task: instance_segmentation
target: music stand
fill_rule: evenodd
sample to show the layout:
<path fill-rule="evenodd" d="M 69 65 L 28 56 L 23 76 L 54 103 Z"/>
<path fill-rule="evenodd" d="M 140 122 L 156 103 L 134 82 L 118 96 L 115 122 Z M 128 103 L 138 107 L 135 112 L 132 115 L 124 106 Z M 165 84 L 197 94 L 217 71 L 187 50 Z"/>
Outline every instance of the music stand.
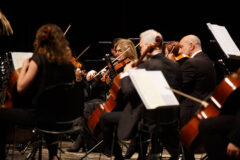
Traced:
<path fill-rule="evenodd" d="M 229 75 L 230 73 L 230 71 L 234 71 L 239 67 L 240 55 L 240 51 L 239 49 L 231 37 L 229 33 L 226 28 L 226 27 L 214 24 L 209 23 L 205 24 L 207 25 L 209 30 L 212 34 L 215 39 L 216 40 L 210 40 L 210 44 L 212 44 L 218 51 L 219 54 L 220 52 L 221 59 L 220 57 L 219 63 L 221 63 L 224 68 L 225 66 L 226 73 L 227 71 Z"/>
<path fill-rule="evenodd" d="M 145 140 L 142 139 L 142 133 L 146 133 L 150 134 L 150 139 L 152 139 L 152 135 L 156 135 L 157 134 L 159 130 L 157 126 L 166 126 L 166 125 L 170 126 L 176 123 L 178 123 L 178 113 L 174 119 L 170 118 L 169 120 L 162 118 L 164 119 L 159 119 L 158 113 L 160 113 L 159 111 L 167 110 L 172 109 L 177 111 L 178 109 L 179 103 L 173 92 L 168 88 L 170 88 L 168 83 L 163 74 L 160 70 L 156 71 L 148 71 L 144 69 L 138 69 L 134 70 L 130 70 L 129 73 L 130 78 L 143 103 L 147 111 L 143 113 L 142 111 L 141 113 L 140 120 L 138 124 L 138 129 L 140 133 L 139 137 L 140 139 L 140 146 L 141 158 L 143 158 L 144 157 L 143 152 L 143 144 L 146 139 L 144 138 Z M 144 122 L 146 117 L 144 116 L 151 117 L 150 123 L 155 122 L 149 126 L 149 122 Z"/>
<path fill-rule="evenodd" d="M 129 73 L 130 78 L 134 85 L 134 86 L 138 93 L 147 110 L 151 110 L 160 107 L 178 106 L 180 104 L 179 103 L 173 92 L 168 88 L 170 88 L 168 83 L 163 74 L 160 70 L 156 71 L 147 71 L 144 69 L 138 69 L 134 70 L 130 70 Z"/>

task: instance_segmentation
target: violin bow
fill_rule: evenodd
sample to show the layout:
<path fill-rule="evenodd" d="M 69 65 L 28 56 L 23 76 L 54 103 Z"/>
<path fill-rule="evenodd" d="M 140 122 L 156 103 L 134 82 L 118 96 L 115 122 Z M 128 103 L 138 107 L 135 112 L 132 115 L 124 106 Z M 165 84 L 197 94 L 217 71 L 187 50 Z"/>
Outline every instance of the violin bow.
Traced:
<path fill-rule="evenodd" d="M 75 60 L 77 61 L 90 47 L 92 45 L 90 45 L 84 49 L 76 58 Z M 71 25 L 70 23 L 69 25 L 66 30 L 65 29 L 64 36 L 65 36 L 69 29 L 70 29 Z"/>
<path fill-rule="evenodd" d="M 65 29 L 64 36 L 65 36 L 69 29 L 70 29 L 71 25 L 70 23 L 69 25 L 66 30 Z"/>
<path fill-rule="evenodd" d="M 199 103 L 206 108 L 209 104 L 205 101 L 201 100 L 197 98 L 184 93 L 178 90 L 171 88 L 165 87 L 168 89 L 169 89 L 175 93 L 176 93 L 187 98 L 197 102 Z"/>
<path fill-rule="evenodd" d="M 172 49 L 170 51 L 166 56 L 167 56 L 172 53 L 175 47 L 175 45 L 173 45 Z"/>
<path fill-rule="evenodd" d="M 126 50 L 113 60 L 113 63 L 116 59 L 117 60 L 131 48 L 129 46 Z M 134 47 L 136 48 L 141 44 L 139 43 Z"/>
<path fill-rule="evenodd" d="M 91 46 L 92 45 L 90 45 L 88 46 L 76 57 L 76 62 Z"/>
<path fill-rule="evenodd" d="M 116 60 L 117 60 L 131 48 L 129 46 L 126 50 L 113 60 L 112 59 L 112 63 Z M 107 68 L 107 66 L 106 66 L 98 72 L 93 78 L 95 78 L 100 74 L 102 70 Z M 134 47 L 136 48 L 141 44 L 139 43 Z"/>

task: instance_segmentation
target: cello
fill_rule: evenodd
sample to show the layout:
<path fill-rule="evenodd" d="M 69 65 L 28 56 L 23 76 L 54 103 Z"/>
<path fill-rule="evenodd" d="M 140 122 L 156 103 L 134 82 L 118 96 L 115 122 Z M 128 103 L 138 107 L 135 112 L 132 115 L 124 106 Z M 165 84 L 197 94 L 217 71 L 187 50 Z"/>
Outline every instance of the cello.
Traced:
<path fill-rule="evenodd" d="M 99 134 L 99 129 L 96 129 L 98 123 L 101 115 L 106 112 L 110 112 L 114 109 L 117 104 L 116 100 L 117 98 L 118 93 L 121 88 L 120 81 L 120 74 L 116 74 L 118 75 L 113 79 L 111 87 L 109 91 L 110 95 L 106 102 L 102 104 L 95 110 L 89 118 L 88 121 L 88 126 L 92 133 Z M 152 44 L 147 46 L 146 50 L 144 52 L 138 60 L 137 62 L 130 64 L 133 66 L 131 67 L 136 67 L 141 63 L 143 59 L 148 53 L 151 49 L 157 46 L 159 46 L 162 41 L 163 40 L 159 37 L 156 38 L 157 43 Z M 118 64 L 122 66 L 120 67 L 125 67 L 125 63 L 123 60 L 124 64 L 124 65 L 120 64 Z M 114 68 L 118 68 L 116 65 Z"/>
<path fill-rule="evenodd" d="M 117 104 L 116 100 L 117 98 L 118 93 L 121 87 L 120 86 L 120 74 L 117 74 L 114 78 L 111 83 L 111 87 L 109 90 L 109 96 L 107 100 L 103 103 L 98 106 L 100 107 L 97 107 L 88 119 L 88 126 L 92 133 L 94 133 L 97 135 L 98 135 L 100 131 L 99 128 L 97 129 L 96 130 L 98 122 L 99 124 L 100 117 L 103 113 L 108 112 L 114 111 L 113 110 Z M 126 61 L 123 61 L 114 66 L 114 69 L 118 69 L 119 70 L 125 66 L 127 64 Z"/>
<path fill-rule="evenodd" d="M 18 77 L 21 71 L 21 68 L 18 68 L 11 73 L 8 80 L 8 87 L 6 91 L 6 98 L 4 104 L 1 105 L 0 108 L 14 108 L 19 106 L 17 105 L 19 101 L 23 102 L 24 104 L 28 102 L 27 99 L 27 98 L 23 100 L 21 98 L 17 98 L 17 96 L 16 85 Z M 23 144 L 31 141 L 33 135 L 32 130 L 28 129 L 18 128 L 13 127 L 9 127 L 7 131 L 7 137 L 6 142 L 10 144 L 19 143 L 19 144 Z"/>
<path fill-rule="evenodd" d="M 183 144 L 190 150 L 197 150 L 199 146 L 198 141 L 198 136 L 199 132 L 198 127 L 201 120 L 209 118 L 218 116 L 221 112 L 223 108 L 224 105 L 229 97 L 239 88 L 240 84 L 240 69 L 235 73 L 231 74 L 222 80 L 217 87 L 211 96 L 209 102 L 205 104 L 203 109 L 199 109 L 193 118 L 181 129 L 180 133 L 180 137 L 179 137 Z"/>
<path fill-rule="evenodd" d="M 13 71 L 10 75 L 8 81 L 8 87 L 6 91 L 7 99 L 6 99 L 4 104 L 0 106 L 0 108 L 13 108 L 14 104 L 13 106 L 13 96 L 12 94 L 17 81 L 19 75 L 21 71 L 21 68 L 18 69 Z"/>

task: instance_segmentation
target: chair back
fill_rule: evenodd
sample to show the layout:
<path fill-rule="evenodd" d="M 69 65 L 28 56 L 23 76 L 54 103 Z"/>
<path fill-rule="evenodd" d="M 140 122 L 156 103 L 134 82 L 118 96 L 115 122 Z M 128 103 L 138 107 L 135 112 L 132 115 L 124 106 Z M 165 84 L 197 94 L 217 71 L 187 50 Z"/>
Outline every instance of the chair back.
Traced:
<path fill-rule="evenodd" d="M 83 89 L 75 84 L 71 83 L 59 83 L 61 84 L 56 84 L 48 87 L 44 89 L 44 91 L 37 96 L 37 97 L 33 102 L 37 109 L 37 113 L 36 113 L 39 118 L 40 123 L 49 124 L 49 123 L 64 122 L 73 120 L 82 115 L 84 100 Z"/>

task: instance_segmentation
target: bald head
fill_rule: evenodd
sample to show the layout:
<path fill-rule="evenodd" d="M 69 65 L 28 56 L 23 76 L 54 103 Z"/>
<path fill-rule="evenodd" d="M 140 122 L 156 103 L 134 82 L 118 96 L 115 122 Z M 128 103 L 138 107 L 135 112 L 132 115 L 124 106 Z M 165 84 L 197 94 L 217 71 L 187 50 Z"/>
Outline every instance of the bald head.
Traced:
<path fill-rule="evenodd" d="M 188 36 L 184 36 L 180 41 L 180 45 L 179 54 L 188 54 L 190 56 L 195 52 L 202 49 L 201 46 L 201 42 L 199 38 L 195 35 L 186 35 Z"/>
<path fill-rule="evenodd" d="M 188 35 L 182 38 L 190 43 L 192 43 L 196 46 L 202 47 L 201 46 L 201 42 L 199 38 L 195 35 Z"/>

